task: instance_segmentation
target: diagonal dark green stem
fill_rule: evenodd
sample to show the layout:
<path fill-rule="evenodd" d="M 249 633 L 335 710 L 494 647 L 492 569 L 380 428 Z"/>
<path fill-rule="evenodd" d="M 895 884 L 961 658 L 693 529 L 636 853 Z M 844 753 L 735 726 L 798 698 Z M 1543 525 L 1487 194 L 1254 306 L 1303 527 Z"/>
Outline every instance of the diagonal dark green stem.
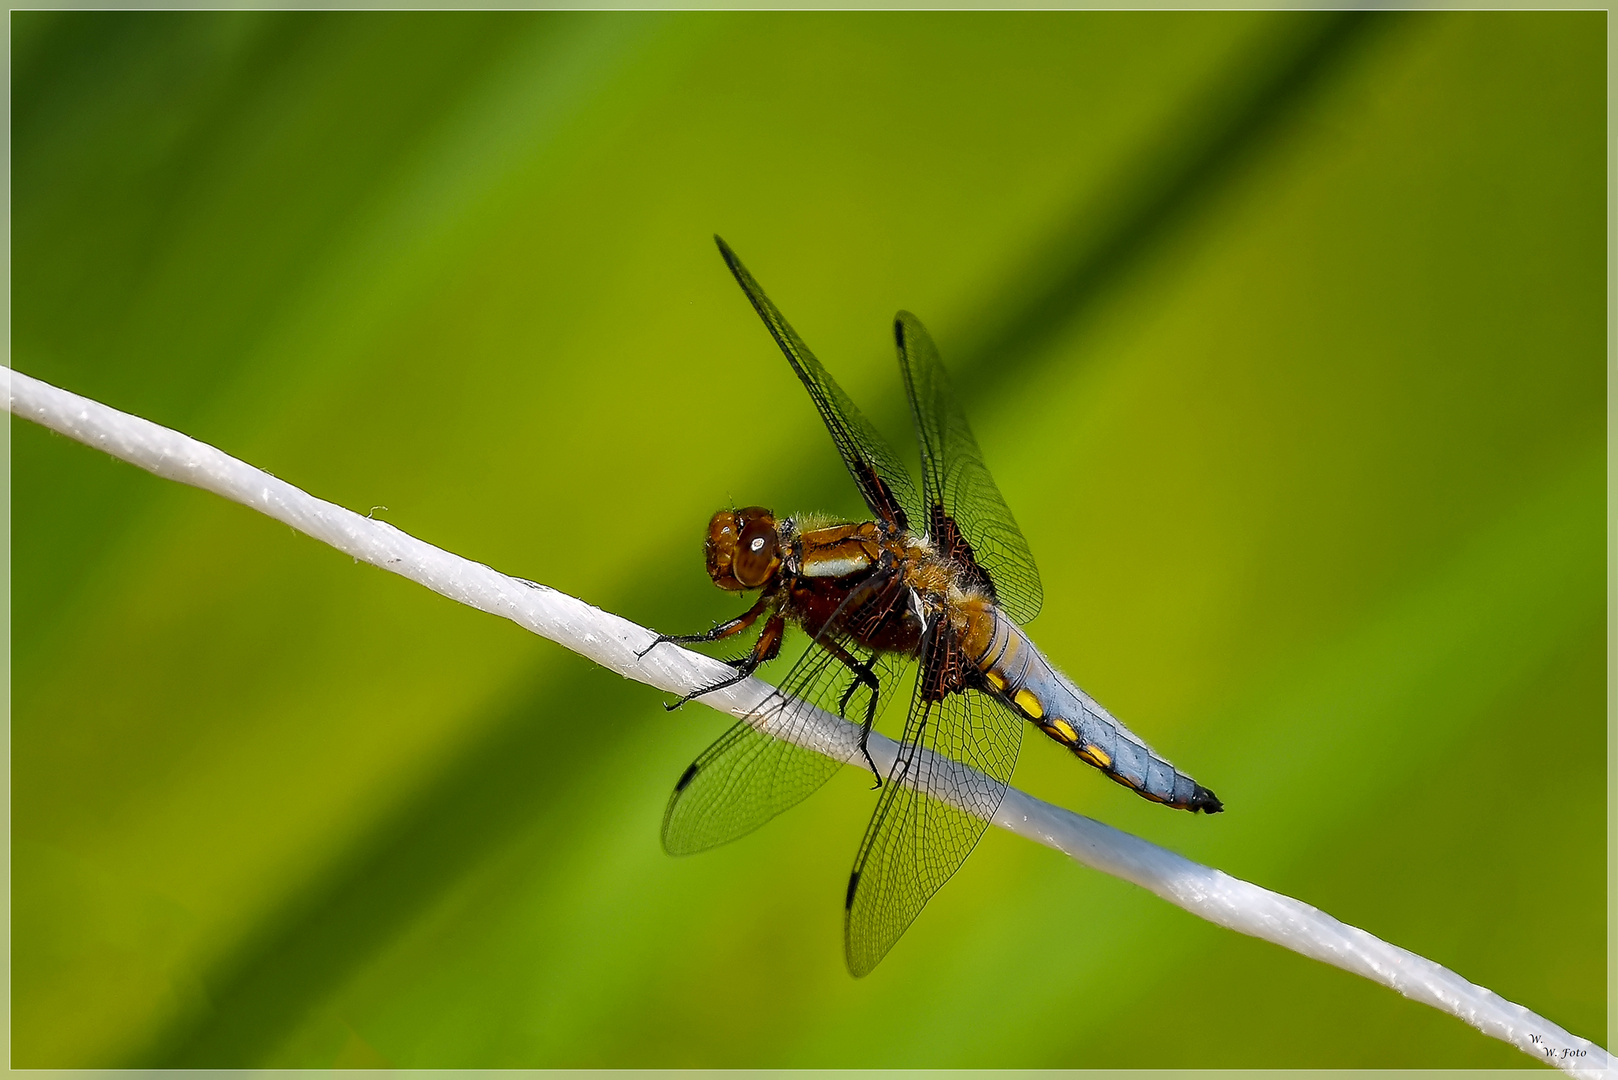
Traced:
<path fill-rule="evenodd" d="M 1184 114 L 1136 161 L 1125 163 L 1101 198 L 1078 205 L 1040 248 L 1026 254 L 1019 273 L 962 325 L 982 328 L 976 339 L 947 355 L 953 377 L 979 391 L 1010 384 L 1006 370 L 1033 363 L 1043 347 L 1081 316 L 1109 288 L 1125 278 L 1164 238 L 1184 229 L 1285 134 L 1303 106 L 1319 88 L 1331 81 L 1369 40 L 1405 18 L 1401 13 L 1359 11 L 1300 14 L 1285 47 L 1268 46 L 1263 55 L 1245 57 L 1238 67 L 1254 73 L 1210 88 L 1208 96 L 1190 102 Z"/>

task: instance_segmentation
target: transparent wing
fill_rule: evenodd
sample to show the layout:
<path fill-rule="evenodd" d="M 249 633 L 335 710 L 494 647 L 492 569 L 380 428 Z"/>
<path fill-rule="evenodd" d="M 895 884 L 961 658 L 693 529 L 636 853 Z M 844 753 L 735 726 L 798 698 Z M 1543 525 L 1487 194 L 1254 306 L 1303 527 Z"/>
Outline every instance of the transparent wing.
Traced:
<path fill-rule="evenodd" d="M 828 638 L 826 642 L 869 667 L 874 689 L 829 648 L 812 644 L 759 712 L 765 731 L 744 720 L 734 725 L 690 765 L 675 786 L 665 813 L 662 836 L 665 850 L 674 855 L 695 854 L 745 835 L 815 792 L 840 766 L 839 761 L 796 745 L 790 739 L 802 733 L 808 714 L 815 706 L 861 724 L 869 712 L 877 720 L 903 665 L 902 659 L 890 654 L 873 656 L 869 651 L 850 649 L 848 640 Z M 830 748 L 850 752 L 856 743 L 850 734 L 845 746 Z"/>
<path fill-rule="evenodd" d="M 848 967 L 856 977 L 869 973 L 894 945 L 936 891 L 954 874 L 975 846 L 1005 794 L 1020 749 L 1023 721 L 992 697 L 971 688 L 948 693 L 940 699 L 924 690 L 936 665 L 925 664 L 911 706 L 898 756 L 863 840 L 849 884 L 845 920 L 845 944 Z M 949 804 L 926 791 L 954 791 L 961 805 Z"/>
<path fill-rule="evenodd" d="M 919 521 L 920 507 L 909 472 L 875 428 L 867 420 L 794 331 L 726 243 L 716 235 L 715 240 L 726 263 L 811 396 L 837 448 L 869 508 L 880 519 L 901 528 L 911 528 L 911 521 Z"/>
<path fill-rule="evenodd" d="M 894 323 L 900 364 L 921 448 L 925 528 L 940 552 L 964 567 L 968 581 L 989 593 L 1017 623 L 1027 623 L 1039 613 L 1043 596 L 1039 573 L 1026 541 L 985 464 L 964 413 L 951 390 L 947 374 L 930 335 L 913 315 L 900 311 Z"/>

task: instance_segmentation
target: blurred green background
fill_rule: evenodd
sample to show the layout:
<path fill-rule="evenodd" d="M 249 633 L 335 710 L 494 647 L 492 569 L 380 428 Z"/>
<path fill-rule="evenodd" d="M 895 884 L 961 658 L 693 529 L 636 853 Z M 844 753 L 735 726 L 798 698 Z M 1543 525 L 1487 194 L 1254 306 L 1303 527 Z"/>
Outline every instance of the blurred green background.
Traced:
<path fill-rule="evenodd" d="M 709 513 L 731 503 L 860 512 L 820 421 L 712 248 L 723 233 L 855 399 L 901 448 L 911 445 L 887 327 L 898 307 L 918 312 L 950 361 L 985 453 L 1041 564 L 1048 599 L 1033 636 L 1079 683 L 1227 802 L 1226 815 L 1200 819 L 1149 805 L 1030 735 L 1018 786 L 1310 903 L 1431 958 L 1599 1043 L 1605 1037 L 1605 16 L 1601 14 L 148 14 L 12 13 L 13 362 L 18 369 L 197 436 L 309 490 L 505 571 L 538 579 L 656 628 L 688 632 L 740 610 L 703 574 L 700 543 Z M 657 831 L 672 781 L 727 721 L 699 706 L 666 716 L 658 694 L 219 499 L 148 475 L 25 423 L 12 424 L 12 1040 L 16 1066 L 1532 1066 L 1530 1058 L 1384 988 L 1215 927 L 1047 850 L 993 831 L 871 978 L 851 980 L 841 961 L 841 890 L 873 797 L 853 770 L 755 836 L 699 858 L 666 858 Z"/>

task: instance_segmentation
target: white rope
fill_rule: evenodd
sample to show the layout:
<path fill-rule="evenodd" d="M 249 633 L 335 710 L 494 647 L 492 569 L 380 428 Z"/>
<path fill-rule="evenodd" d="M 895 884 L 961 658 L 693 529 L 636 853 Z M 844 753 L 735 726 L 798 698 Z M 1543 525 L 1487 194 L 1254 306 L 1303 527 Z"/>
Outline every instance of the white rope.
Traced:
<path fill-rule="evenodd" d="M 693 692 L 732 671 L 719 661 L 666 644 L 637 659 L 655 637 L 654 632 L 544 586 L 511 577 L 428 544 L 382 522 L 328 503 L 192 438 L 2 367 L 9 384 L 10 411 L 165 478 L 199 487 L 258 510 L 354 557 L 407 578 L 456 601 L 513 621 L 626 677 L 677 695 Z M 1574 1076 L 1595 1078 L 1613 1072 L 1608 1052 L 1434 963 L 1337 920 L 1306 904 L 1206 867 L 1127 833 L 1033 798 L 1012 788 L 996 813 L 993 824 L 1062 852 L 1087 866 L 1131 882 L 1217 925 L 1260 938 L 1367 978 L 1462 1019 L 1472 1026 Z M 857 754 L 857 727 L 822 711 L 794 741 L 845 761 Z M 747 720 L 774 688 L 754 678 L 703 696 L 703 703 Z M 893 761 L 897 744 L 873 733 L 868 748 L 884 771 Z M 942 776 L 966 768 L 953 762 Z"/>

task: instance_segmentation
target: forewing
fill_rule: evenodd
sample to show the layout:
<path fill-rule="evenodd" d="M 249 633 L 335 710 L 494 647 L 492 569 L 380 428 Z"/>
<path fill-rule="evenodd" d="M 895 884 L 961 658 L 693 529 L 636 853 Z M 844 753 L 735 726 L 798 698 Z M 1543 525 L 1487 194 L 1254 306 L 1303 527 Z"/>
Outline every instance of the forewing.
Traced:
<path fill-rule="evenodd" d="M 862 843 L 848 888 L 844 946 L 849 969 L 856 977 L 869 973 L 893 946 L 932 896 L 952 876 L 975 846 L 1005 794 L 1020 748 L 1023 722 L 994 698 L 970 688 L 933 700 L 918 691 L 913 700 L 899 752 Z M 950 792 L 953 804 L 926 792 Z"/>
<path fill-rule="evenodd" d="M 727 264 L 811 396 L 837 448 L 870 510 L 880 519 L 903 529 L 918 519 L 920 507 L 909 472 L 883 438 L 867 420 L 794 331 L 726 243 L 716 235 L 715 240 Z"/>
<path fill-rule="evenodd" d="M 1025 538 L 989 472 L 930 335 L 913 315 L 900 311 L 894 323 L 900 364 L 921 448 L 925 528 L 937 549 L 963 567 L 968 582 L 989 593 L 1015 621 L 1026 624 L 1039 613 L 1043 595 L 1039 573 Z"/>
<path fill-rule="evenodd" d="M 860 724 L 872 704 L 872 692 L 828 649 L 812 644 L 758 713 L 765 731 L 744 720 L 734 725 L 688 767 L 673 791 L 663 821 L 663 845 L 670 854 L 683 855 L 706 850 L 747 834 L 816 791 L 841 766 L 839 761 L 796 745 L 791 738 L 802 733 L 810 711 L 816 706 Z M 875 660 L 872 670 L 880 685 L 874 705 L 878 717 L 901 666 L 895 657 L 883 656 Z M 849 735 L 844 753 L 854 748 L 854 737 Z"/>

